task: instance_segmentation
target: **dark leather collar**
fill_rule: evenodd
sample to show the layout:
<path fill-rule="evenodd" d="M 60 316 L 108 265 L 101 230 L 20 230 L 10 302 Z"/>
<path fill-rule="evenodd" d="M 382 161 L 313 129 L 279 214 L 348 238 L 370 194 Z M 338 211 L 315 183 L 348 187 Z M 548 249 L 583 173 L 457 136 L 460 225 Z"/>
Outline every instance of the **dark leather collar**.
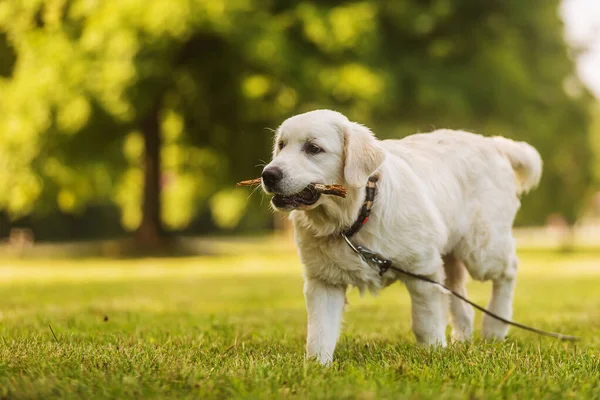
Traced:
<path fill-rule="evenodd" d="M 344 232 L 344 235 L 348 238 L 353 236 L 366 224 L 368 220 L 373 206 L 376 193 L 378 177 L 376 176 L 370 176 L 367 184 L 366 189 L 365 200 L 362 206 L 357 219 L 349 229 Z"/>

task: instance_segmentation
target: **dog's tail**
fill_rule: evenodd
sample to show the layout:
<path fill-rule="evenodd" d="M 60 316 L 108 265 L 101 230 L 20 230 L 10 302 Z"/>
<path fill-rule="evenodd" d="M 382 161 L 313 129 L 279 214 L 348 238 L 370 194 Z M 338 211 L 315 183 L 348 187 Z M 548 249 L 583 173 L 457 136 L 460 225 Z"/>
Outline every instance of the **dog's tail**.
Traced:
<path fill-rule="evenodd" d="M 517 194 L 519 195 L 528 192 L 536 187 L 539 183 L 542 173 L 542 160 L 540 155 L 536 149 L 527 143 L 514 141 L 503 137 L 492 137 L 499 151 L 508 158 L 515 173 L 517 184 Z"/>

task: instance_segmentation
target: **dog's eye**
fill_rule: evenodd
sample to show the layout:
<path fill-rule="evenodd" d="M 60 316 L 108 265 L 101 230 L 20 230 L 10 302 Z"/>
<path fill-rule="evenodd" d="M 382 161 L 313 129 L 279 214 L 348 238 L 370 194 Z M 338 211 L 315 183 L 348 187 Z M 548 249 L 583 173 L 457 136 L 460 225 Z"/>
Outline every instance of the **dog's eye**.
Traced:
<path fill-rule="evenodd" d="M 277 145 L 279 150 L 281 150 L 285 147 L 285 143 L 283 141 L 279 141 Z"/>
<path fill-rule="evenodd" d="M 316 154 L 320 153 L 324 151 L 322 148 L 315 144 L 311 143 L 307 143 L 304 147 L 305 152 L 309 154 Z"/>

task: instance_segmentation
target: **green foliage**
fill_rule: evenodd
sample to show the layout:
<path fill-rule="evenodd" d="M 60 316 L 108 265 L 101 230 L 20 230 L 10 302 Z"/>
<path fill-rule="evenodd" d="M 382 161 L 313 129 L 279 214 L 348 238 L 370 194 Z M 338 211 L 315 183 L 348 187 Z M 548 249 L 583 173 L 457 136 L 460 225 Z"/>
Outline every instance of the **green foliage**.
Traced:
<path fill-rule="evenodd" d="M 176 2 L 156 1 L 146 4 L 135 1 L 110 2 L 68 1 L 8 1 L 0 4 L 0 25 L 7 33 L 7 41 L 17 56 L 11 72 L 0 82 L 2 91 L 0 131 L 2 136 L 1 157 L 8 164 L 0 179 L 0 206 L 16 216 L 39 210 L 57 208 L 67 212 L 76 212 L 90 202 L 115 201 L 123 210 L 123 224 L 132 230 L 139 224 L 143 167 L 140 163 L 144 144 L 136 132 L 145 115 L 155 102 L 162 102 L 164 181 L 164 217 L 169 227 L 182 228 L 196 213 L 195 204 L 212 193 L 208 187 L 222 176 L 215 172 L 220 155 L 208 147 L 191 146 L 186 139 L 184 122 L 168 89 L 173 86 L 172 69 L 181 50 L 194 30 L 206 29 L 225 11 L 214 3 L 182 1 Z"/>
<path fill-rule="evenodd" d="M 211 205 L 216 219 L 231 227 L 240 220 L 227 209 L 228 201 L 209 200 L 216 194 L 231 200 L 236 195 L 224 192 L 234 181 L 259 175 L 255 163 L 270 156 L 271 129 L 291 114 L 316 108 L 334 108 L 371 127 L 381 138 L 396 137 L 440 127 L 463 128 L 491 135 L 503 135 L 531 142 L 539 149 L 546 163 L 541 189 L 525 199 L 520 222 L 541 223 L 549 213 L 560 212 L 573 222 L 580 212 L 591 178 L 588 139 L 590 97 L 577 79 L 562 34 L 562 24 L 557 14 L 558 0 L 537 2 L 534 14 L 529 3 L 516 0 L 497 2 L 432 0 L 318 2 L 270 0 L 163 0 L 106 2 L 82 0 L 6 0 L 0 3 L 0 102 L 0 207 L 15 216 L 55 209 L 76 213 L 89 204 L 112 202 L 122 207 L 122 224 L 132 230 L 141 223 L 143 120 L 158 105 L 163 137 L 163 220 L 170 229 L 181 229 L 201 210 Z M 262 216 L 267 214 L 265 208 L 247 207 Z"/>
<path fill-rule="evenodd" d="M 507 341 L 500 343 L 483 343 L 478 337 L 472 343 L 435 350 L 417 346 L 410 330 L 410 307 L 406 288 L 394 284 L 377 297 L 360 297 L 356 291 L 349 292 L 344 328 L 333 365 L 328 369 L 304 360 L 306 314 L 302 294 L 302 280 L 296 255 L 273 253 L 273 249 L 281 249 L 281 241 L 250 243 L 253 255 L 227 250 L 236 255 L 187 259 L 53 261 L 13 261 L 1 267 L 11 278 L 0 283 L 2 319 L 0 333 L 0 396 L 11 398 L 161 398 L 245 398 L 350 399 L 354 398 L 475 399 L 558 399 L 568 397 L 585 399 L 600 398 L 600 304 L 598 255 L 561 255 L 551 252 L 524 255 L 515 300 L 515 319 L 541 328 L 582 335 L 583 341 L 575 345 L 542 338 L 513 328 Z M 470 297 L 485 305 L 491 287 L 475 282 L 469 285 Z"/>

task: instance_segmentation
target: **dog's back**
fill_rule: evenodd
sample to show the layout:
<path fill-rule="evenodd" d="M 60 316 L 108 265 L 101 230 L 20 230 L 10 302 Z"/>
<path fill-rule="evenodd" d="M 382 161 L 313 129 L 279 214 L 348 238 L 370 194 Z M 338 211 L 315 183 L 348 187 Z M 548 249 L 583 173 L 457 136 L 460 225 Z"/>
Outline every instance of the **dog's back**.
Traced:
<path fill-rule="evenodd" d="M 438 130 L 431 133 L 412 135 L 400 140 L 387 140 L 382 142 L 389 155 L 404 161 L 417 177 L 421 187 L 437 207 L 452 238 L 448 242 L 449 250 L 461 240 L 488 226 L 495 230 L 509 232 L 520 203 L 518 196 L 536 186 L 540 180 L 542 165 L 541 158 L 534 148 L 525 143 L 499 137 L 487 137 L 462 131 L 446 130 Z"/>
<path fill-rule="evenodd" d="M 531 146 L 524 142 L 518 142 L 502 137 L 487 137 L 462 131 L 443 129 L 429 133 L 412 135 L 400 140 L 389 140 L 383 141 L 385 148 L 391 153 L 405 160 L 422 181 L 437 193 L 436 186 L 440 185 L 447 186 L 451 183 L 460 185 L 463 193 L 467 193 L 481 189 L 488 189 L 490 184 L 509 192 L 519 195 L 532 189 L 539 183 L 542 171 L 542 162 L 539 153 Z"/>

